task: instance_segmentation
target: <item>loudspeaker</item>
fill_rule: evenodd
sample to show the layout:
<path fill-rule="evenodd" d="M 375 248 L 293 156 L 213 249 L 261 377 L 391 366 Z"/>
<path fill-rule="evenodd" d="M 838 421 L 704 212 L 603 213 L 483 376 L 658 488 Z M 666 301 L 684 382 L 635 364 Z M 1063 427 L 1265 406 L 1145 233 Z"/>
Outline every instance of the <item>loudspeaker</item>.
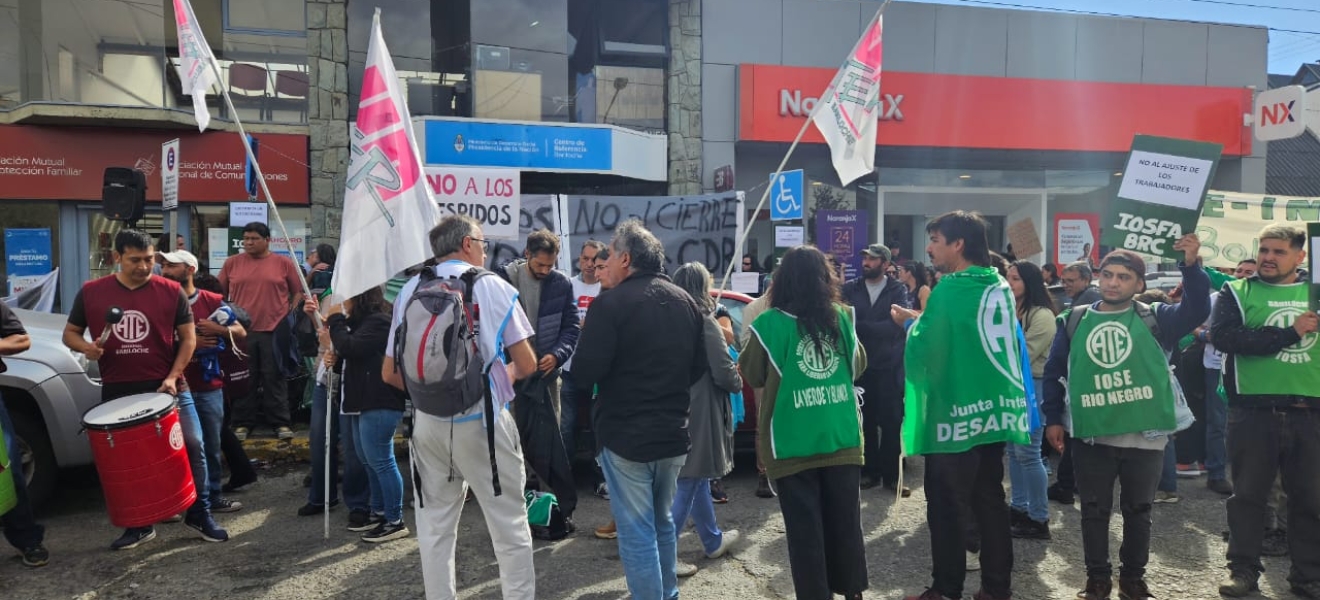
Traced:
<path fill-rule="evenodd" d="M 103 213 L 108 219 L 124 221 L 138 221 L 144 216 L 147 185 L 146 176 L 142 171 L 120 167 L 105 168 L 103 183 Z"/>

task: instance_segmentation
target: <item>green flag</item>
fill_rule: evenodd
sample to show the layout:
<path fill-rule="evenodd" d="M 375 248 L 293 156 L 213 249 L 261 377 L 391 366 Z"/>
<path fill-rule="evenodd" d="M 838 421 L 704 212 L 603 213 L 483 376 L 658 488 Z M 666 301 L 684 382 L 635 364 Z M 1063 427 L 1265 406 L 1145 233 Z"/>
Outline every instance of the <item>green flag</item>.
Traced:
<path fill-rule="evenodd" d="M 909 331 L 905 355 L 906 390 L 902 440 L 906 454 L 915 455 L 963 452 L 980 445 L 1000 442 L 1029 443 L 1029 417 L 1014 297 L 1007 283 L 990 267 L 971 267 L 964 271 L 943 276 L 929 297 L 926 309 Z"/>

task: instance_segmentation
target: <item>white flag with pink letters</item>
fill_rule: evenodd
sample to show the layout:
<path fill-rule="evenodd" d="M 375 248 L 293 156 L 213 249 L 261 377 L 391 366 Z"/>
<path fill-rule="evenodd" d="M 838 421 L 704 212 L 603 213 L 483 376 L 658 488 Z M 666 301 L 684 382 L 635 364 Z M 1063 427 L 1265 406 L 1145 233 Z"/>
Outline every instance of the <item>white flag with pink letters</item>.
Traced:
<path fill-rule="evenodd" d="M 879 95 L 882 63 L 882 6 L 865 32 L 821 98 L 820 104 L 814 113 L 813 120 L 830 147 L 832 163 L 844 186 L 873 171 L 876 145 L 876 130 L 880 107 Z"/>
<path fill-rule="evenodd" d="M 199 26 L 189 0 L 173 0 L 176 22 L 180 57 L 177 69 L 183 93 L 192 96 L 195 116 L 200 131 L 204 131 L 209 124 L 210 116 L 206 101 L 206 95 L 211 86 L 216 83 L 216 76 L 212 66 L 215 60 Z"/>
<path fill-rule="evenodd" d="M 398 77 L 381 32 L 380 12 L 377 8 L 373 22 L 362 82 L 357 122 L 350 124 L 350 152 L 342 216 L 341 239 L 332 282 L 335 297 L 341 300 L 352 297 L 431 257 L 428 233 L 442 218 L 423 173 L 423 165 Z"/>

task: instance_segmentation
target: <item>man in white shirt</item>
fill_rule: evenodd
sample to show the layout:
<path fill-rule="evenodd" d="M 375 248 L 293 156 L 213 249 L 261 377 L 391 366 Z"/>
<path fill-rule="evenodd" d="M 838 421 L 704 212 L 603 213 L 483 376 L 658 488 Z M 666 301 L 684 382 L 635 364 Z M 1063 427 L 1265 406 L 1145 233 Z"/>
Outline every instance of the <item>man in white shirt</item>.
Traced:
<path fill-rule="evenodd" d="M 584 321 L 593 300 L 601 293 L 602 285 L 596 274 L 595 262 L 598 255 L 606 246 L 602 241 L 589 240 L 583 244 L 578 258 L 580 274 L 571 278 L 573 301 L 577 308 L 580 323 Z M 563 383 L 561 387 L 561 410 L 560 425 L 563 442 L 571 462 L 576 453 L 576 428 L 580 399 L 570 371 L 572 360 L 571 354 L 564 366 L 561 376 Z M 603 482 L 596 490 L 599 495 L 603 489 Z"/>
<path fill-rule="evenodd" d="M 470 483 L 488 525 L 500 571 L 502 597 L 507 600 L 532 600 L 536 597 L 532 540 L 522 492 L 526 478 L 517 425 L 505 406 L 513 399 L 512 380 L 530 375 L 538 368 L 530 340 L 535 334 L 518 301 L 516 289 L 496 276 L 476 278 L 472 291 L 480 359 L 491 366 L 489 385 L 499 414 L 494 420 L 493 452 L 503 493 L 496 496 L 492 480 L 491 447 L 487 437 L 486 402 L 479 402 L 451 417 L 440 417 L 417 410 L 411 444 L 417 530 L 427 600 L 452 600 L 456 598 L 455 556 L 459 519 Z M 455 215 L 446 218 L 429 233 L 431 247 L 440 264 L 433 268 L 439 278 L 456 278 L 476 266 L 486 264 L 488 244 L 478 223 L 467 216 Z M 405 390 L 403 375 L 394 367 L 394 338 L 420 277 L 413 277 L 399 293 L 382 372 L 385 382 Z"/>

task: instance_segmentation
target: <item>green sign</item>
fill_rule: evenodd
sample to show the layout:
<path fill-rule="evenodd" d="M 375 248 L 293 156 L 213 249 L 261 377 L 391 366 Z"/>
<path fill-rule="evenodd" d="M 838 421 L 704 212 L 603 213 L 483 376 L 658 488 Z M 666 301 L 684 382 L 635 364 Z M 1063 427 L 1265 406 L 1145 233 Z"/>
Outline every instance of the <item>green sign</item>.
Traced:
<path fill-rule="evenodd" d="M 1159 257 L 1173 257 L 1177 255 L 1173 248 L 1174 242 L 1185 235 L 1195 231 L 1208 185 L 1212 179 L 1222 152 L 1222 144 L 1138 135 L 1134 139 L 1120 187 L 1102 223 L 1101 244 Z"/>
<path fill-rule="evenodd" d="M 1320 312 L 1320 256 L 1318 252 L 1320 248 L 1320 223 L 1308 223 L 1307 228 L 1309 240 L 1310 274 L 1310 286 L 1309 307 L 1312 312 Z"/>

